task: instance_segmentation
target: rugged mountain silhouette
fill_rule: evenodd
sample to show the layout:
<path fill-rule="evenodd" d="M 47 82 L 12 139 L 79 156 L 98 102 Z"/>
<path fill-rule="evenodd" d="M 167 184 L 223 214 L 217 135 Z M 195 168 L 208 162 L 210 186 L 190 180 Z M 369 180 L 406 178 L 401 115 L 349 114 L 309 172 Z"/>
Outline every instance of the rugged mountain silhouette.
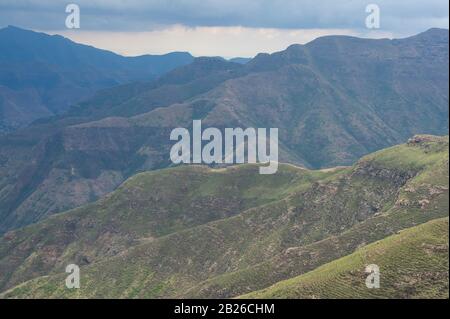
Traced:
<path fill-rule="evenodd" d="M 149 81 L 174 68 L 191 62 L 194 58 L 188 53 L 172 53 L 160 56 L 154 56 L 148 55 L 136 57 L 124 57 L 111 52 L 75 43 L 61 36 L 43 34 L 10 26 L 0 30 L 0 134 L 22 127 L 39 118 L 63 113 L 71 106 L 92 95 L 96 90 L 134 81 Z"/>

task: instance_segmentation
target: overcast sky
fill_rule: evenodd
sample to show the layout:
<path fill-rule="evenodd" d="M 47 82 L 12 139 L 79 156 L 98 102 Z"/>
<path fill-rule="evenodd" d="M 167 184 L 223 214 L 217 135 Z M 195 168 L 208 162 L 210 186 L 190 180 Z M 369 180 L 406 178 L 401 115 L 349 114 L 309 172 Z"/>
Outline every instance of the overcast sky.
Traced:
<path fill-rule="evenodd" d="M 448 12 L 448 0 L 255 0 L 81 0 L 75 1 L 45 0 L 0 0 L 0 28 L 10 25 L 64 35 L 76 41 L 111 50 L 125 55 L 158 54 L 173 51 L 188 51 L 195 55 L 245 56 L 250 57 L 259 52 L 271 52 L 281 50 L 293 43 L 305 43 L 319 36 L 333 34 L 343 34 L 370 37 L 404 37 L 418 33 L 432 27 L 448 28 L 449 21 Z M 81 11 L 81 29 L 68 30 L 65 25 L 66 15 L 65 8 L 68 3 L 78 4 Z M 366 6 L 373 3 L 380 7 L 380 30 L 370 30 L 365 27 Z"/>

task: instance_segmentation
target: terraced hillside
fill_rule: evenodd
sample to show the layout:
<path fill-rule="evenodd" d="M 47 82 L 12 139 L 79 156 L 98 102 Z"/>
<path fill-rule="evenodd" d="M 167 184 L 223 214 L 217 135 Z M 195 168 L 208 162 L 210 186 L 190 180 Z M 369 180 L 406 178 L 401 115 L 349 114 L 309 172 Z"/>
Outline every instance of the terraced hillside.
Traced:
<path fill-rule="evenodd" d="M 0 241 L 0 285 L 4 298 L 21 297 L 83 298 L 88 297 L 152 298 L 183 297 L 234 297 L 269 287 L 278 282 L 304 274 L 352 253 L 359 248 L 392 235 L 404 229 L 448 216 L 448 137 L 416 136 L 406 144 L 383 150 L 365 157 L 353 166 L 329 170 L 313 171 L 282 164 L 277 175 L 258 175 L 258 166 L 246 165 L 219 170 L 193 166 L 174 168 L 140 174 L 130 179 L 116 191 L 100 201 L 47 219 L 37 224 L 6 233 Z M 81 289 L 70 290 L 65 287 L 65 266 L 70 263 L 81 265 Z M 416 292 L 414 296 L 429 294 L 426 290 Z M 440 268 L 441 273 L 448 272 L 448 264 Z M 437 296 L 446 296 L 436 291 Z"/>
<path fill-rule="evenodd" d="M 355 253 L 319 267 L 315 270 L 295 278 L 284 281 L 261 291 L 242 296 L 242 298 L 280 298 L 284 299 L 303 298 L 449 298 L 449 275 L 448 271 L 449 263 L 449 218 L 442 218 L 404 230 L 397 234 L 359 249 Z M 375 289 L 368 289 L 364 281 L 368 275 L 364 270 L 366 266 L 375 264 L 380 267 L 380 287 Z"/>

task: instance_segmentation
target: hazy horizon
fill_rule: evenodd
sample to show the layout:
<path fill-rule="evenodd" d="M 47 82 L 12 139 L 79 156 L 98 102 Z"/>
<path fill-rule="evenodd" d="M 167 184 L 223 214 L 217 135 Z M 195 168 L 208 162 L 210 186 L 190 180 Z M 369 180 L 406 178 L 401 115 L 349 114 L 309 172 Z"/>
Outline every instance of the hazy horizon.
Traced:
<path fill-rule="evenodd" d="M 1 29 L 11 26 L 22 29 L 50 35 L 60 35 L 76 43 L 86 45 L 92 46 L 98 49 L 106 50 L 123 56 L 132 57 L 146 55 L 162 55 L 177 52 L 185 52 L 190 54 L 195 57 L 222 57 L 226 59 L 239 58 L 252 58 L 260 53 L 273 53 L 282 51 L 292 45 L 299 44 L 306 44 L 318 38 L 326 36 L 337 36 L 341 35 L 346 36 L 352 36 L 360 38 L 377 39 L 385 38 L 394 39 L 398 39 L 405 38 L 419 34 L 433 28 L 426 29 L 417 33 L 412 34 L 399 37 L 387 36 L 383 36 L 379 33 L 377 37 L 371 36 L 354 34 L 354 33 L 337 32 L 328 34 L 320 34 L 316 36 L 304 37 L 305 41 L 288 43 L 283 47 L 271 51 L 265 50 L 259 51 L 252 55 L 247 56 L 243 55 L 234 55 L 228 56 L 221 54 L 196 54 L 190 51 L 176 48 L 166 51 L 162 50 L 157 52 L 144 52 L 140 54 L 128 54 L 119 49 L 115 49 L 113 44 L 110 47 L 106 41 L 99 41 L 99 37 L 84 37 L 72 31 L 54 31 L 36 30 L 28 29 L 24 27 L 15 25 L 9 25 L 0 28 Z M 128 36 L 124 33 L 115 33 L 114 35 L 122 38 Z M 447 28 L 439 28 L 441 29 L 450 30 Z M 95 36 L 99 36 L 97 32 Z"/>
<path fill-rule="evenodd" d="M 261 52 L 271 53 L 282 50 L 292 44 L 304 44 L 321 36 L 332 35 L 346 35 L 370 38 L 401 38 L 413 35 L 434 27 L 449 29 L 448 2 L 442 0 L 422 1 L 395 1 L 381 0 L 374 3 L 380 8 L 380 27 L 376 29 L 368 29 L 364 22 L 367 17 L 366 7 L 370 2 L 360 0 L 334 1 L 290 0 L 284 1 L 252 0 L 244 2 L 233 0 L 224 2 L 215 0 L 168 1 L 110 1 L 96 0 L 92 1 L 82 0 L 74 2 L 80 9 L 80 29 L 67 29 L 64 23 L 68 14 L 64 11 L 69 3 L 64 1 L 4 0 L 0 4 L 0 28 L 11 25 L 51 34 L 59 34 L 79 43 L 86 44 L 127 56 L 134 56 L 148 54 L 162 54 L 175 51 L 185 51 L 197 56 L 252 57 Z"/>

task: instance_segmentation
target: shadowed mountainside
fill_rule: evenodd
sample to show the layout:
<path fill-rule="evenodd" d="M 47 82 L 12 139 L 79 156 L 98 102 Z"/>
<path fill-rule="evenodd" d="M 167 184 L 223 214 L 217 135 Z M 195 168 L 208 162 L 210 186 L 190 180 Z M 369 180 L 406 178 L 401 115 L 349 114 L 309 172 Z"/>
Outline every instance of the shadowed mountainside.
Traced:
<path fill-rule="evenodd" d="M 179 66 L 192 62 L 193 58 L 190 54 L 177 52 L 159 56 L 148 55 L 136 57 L 124 57 L 111 52 L 75 43 L 61 36 L 43 34 L 10 26 L 0 30 L 0 134 L 9 132 L 25 126 L 37 119 L 63 113 L 68 110 L 70 106 L 92 96 L 97 90 L 135 81 L 149 81 Z"/>

